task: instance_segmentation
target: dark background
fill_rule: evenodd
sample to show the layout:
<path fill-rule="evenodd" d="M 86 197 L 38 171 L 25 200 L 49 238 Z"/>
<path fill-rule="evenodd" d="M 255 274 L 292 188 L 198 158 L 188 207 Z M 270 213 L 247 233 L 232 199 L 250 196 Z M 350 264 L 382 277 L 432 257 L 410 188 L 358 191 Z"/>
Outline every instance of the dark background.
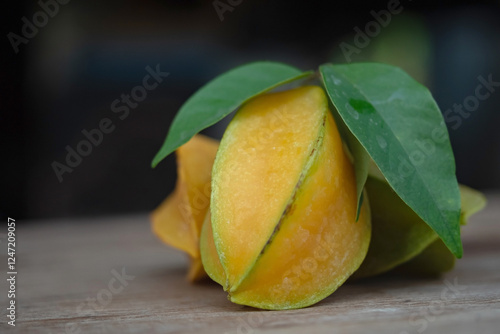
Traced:
<path fill-rule="evenodd" d="M 163 141 L 171 121 L 180 106 L 195 90 L 220 73 L 242 63 L 258 60 L 282 61 L 306 70 L 327 62 L 346 62 L 339 45 L 342 41 L 352 45 L 356 26 L 363 30 L 367 22 L 374 20 L 371 12 L 387 9 L 388 1 L 355 2 L 293 1 L 243 1 L 224 13 L 221 21 L 211 1 L 73 1 L 59 6 L 59 12 L 15 53 L 6 35 L 11 32 L 21 35 L 24 15 L 30 22 L 41 7 L 36 1 L 10 1 L 4 4 L 0 91 L 2 154 L 2 181 L 0 214 L 16 218 L 40 218 L 101 215 L 150 211 L 173 189 L 176 176 L 174 156 L 170 156 L 154 170 L 149 163 Z M 500 82 L 500 5 L 498 1 L 457 1 L 446 3 L 434 1 L 408 1 L 401 1 L 402 13 L 392 16 L 391 21 L 360 53 L 352 56 L 353 61 L 380 61 L 399 66 L 429 87 L 443 112 L 473 94 L 481 76 Z M 459 182 L 484 190 L 500 188 L 499 88 L 455 129 L 449 129 L 456 158 Z M 106 116 L 116 127 L 72 172 L 63 174 L 63 182 L 59 182 L 51 166 L 53 161 L 65 162 L 67 144 L 74 148 L 84 137 L 80 131 L 95 129 Z M 111 109 L 111 102 L 142 83 L 148 65 L 153 68 L 157 65 L 170 75 L 121 121 Z M 225 122 L 205 132 L 220 139 Z"/>

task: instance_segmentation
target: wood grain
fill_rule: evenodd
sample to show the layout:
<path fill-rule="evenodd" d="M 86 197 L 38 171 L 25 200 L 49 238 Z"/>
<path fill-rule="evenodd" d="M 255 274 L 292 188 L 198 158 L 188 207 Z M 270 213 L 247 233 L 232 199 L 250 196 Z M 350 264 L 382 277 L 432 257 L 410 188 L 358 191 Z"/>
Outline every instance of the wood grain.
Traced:
<path fill-rule="evenodd" d="M 500 333 L 500 194 L 488 194 L 489 203 L 487 209 L 473 217 L 468 226 L 463 228 L 464 258 L 458 261 L 454 270 L 439 278 L 431 279 L 408 278 L 389 275 L 349 283 L 317 305 L 305 309 L 288 311 L 262 311 L 229 303 L 221 287 L 211 281 L 192 286 L 185 279 L 187 260 L 182 254 L 165 246 L 154 237 L 150 231 L 147 215 L 61 221 L 18 222 L 17 239 L 18 280 L 17 285 L 17 324 L 15 328 L 6 324 L 7 287 L 5 278 L 0 283 L 0 333 L 255 333 L 389 333 L 402 334 L 425 333 Z M 2 239 L 1 248 L 0 267 L 6 273 L 6 243 Z M 129 277 L 121 282 L 115 277 L 124 271 Z"/>

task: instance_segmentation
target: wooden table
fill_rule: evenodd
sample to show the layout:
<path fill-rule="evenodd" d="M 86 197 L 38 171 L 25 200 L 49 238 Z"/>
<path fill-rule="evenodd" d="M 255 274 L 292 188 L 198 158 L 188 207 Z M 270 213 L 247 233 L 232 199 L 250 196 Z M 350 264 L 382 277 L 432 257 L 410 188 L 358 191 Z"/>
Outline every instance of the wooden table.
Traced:
<path fill-rule="evenodd" d="M 7 286 L 5 277 L 0 282 L 0 333 L 293 333 L 389 333 L 402 334 L 425 333 L 500 333 L 500 194 L 488 194 L 489 204 L 486 210 L 475 216 L 463 230 L 465 257 L 458 262 L 454 270 L 437 279 L 422 279 L 386 276 L 346 284 L 329 297 L 313 307 L 289 311 L 262 311 L 230 303 L 219 285 L 209 282 L 192 286 L 185 280 L 186 262 L 184 255 L 163 245 L 151 234 L 147 215 L 58 221 L 17 222 L 17 289 L 16 293 L 17 317 L 15 328 L 6 324 Z M 5 234 L 0 244 L 1 249 L 0 268 L 7 272 Z"/>

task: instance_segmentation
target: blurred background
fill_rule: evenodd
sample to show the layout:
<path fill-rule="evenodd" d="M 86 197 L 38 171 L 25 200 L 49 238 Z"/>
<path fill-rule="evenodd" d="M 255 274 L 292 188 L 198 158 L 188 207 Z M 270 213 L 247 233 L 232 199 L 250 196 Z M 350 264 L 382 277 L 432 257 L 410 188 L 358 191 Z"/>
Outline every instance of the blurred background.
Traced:
<path fill-rule="evenodd" d="M 200 1 L 76 1 L 61 0 L 19 1 L 3 3 L 3 33 L 0 87 L 2 162 L 1 216 L 29 219 L 122 214 L 149 211 L 156 207 L 174 187 L 176 177 L 174 156 L 170 156 L 155 169 L 150 168 L 150 162 L 162 143 L 176 111 L 195 90 L 220 73 L 243 63 L 259 60 L 281 61 L 308 71 L 325 62 L 372 61 L 386 62 L 401 67 L 430 89 L 444 114 L 445 113 L 455 155 L 459 182 L 487 191 L 500 188 L 500 86 L 490 85 L 487 98 L 478 98 L 476 87 L 484 81 L 500 82 L 500 1 L 400 1 L 384 1 L 356 2 L 232 0 Z M 54 171 L 54 162 L 65 164 L 68 146 L 73 149 L 85 138 L 84 130 L 91 132 L 106 118 L 112 122 L 113 130 L 103 135 L 101 142 L 69 172 L 62 173 L 62 183 Z M 143 79 L 148 73 L 147 67 L 167 73 L 145 96 L 140 96 Z M 220 139 L 228 120 L 204 132 Z M 388 6 L 395 6 L 399 12 L 385 19 L 380 11 L 388 11 Z M 137 102 L 122 102 L 122 96 L 133 93 L 141 99 Z M 356 35 L 370 28 L 368 42 Z"/>

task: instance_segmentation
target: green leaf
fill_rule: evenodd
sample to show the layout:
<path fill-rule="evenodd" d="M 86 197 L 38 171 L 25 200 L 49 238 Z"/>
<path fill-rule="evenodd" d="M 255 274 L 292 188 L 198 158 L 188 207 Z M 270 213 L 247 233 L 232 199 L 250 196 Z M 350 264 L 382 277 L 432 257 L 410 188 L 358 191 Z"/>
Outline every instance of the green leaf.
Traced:
<path fill-rule="evenodd" d="M 361 266 L 354 274 L 354 278 L 368 277 L 386 272 L 418 255 L 432 243 L 436 240 L 439 240 L 437 235 L 394 191 L 385 180 L 375 177 L 370 174 L 366 183 L 367 196 L 370 206 L 372 225 L 372 233 L 368 252 Z"/>
<path fill-rule="evenodd" d="M 353 278 L 359 278 L 372 276 L 386 272 L 396 267 L 405 272 L 422 275 L 435 275 L 450 270 L 454 263 L 454 256 L 437 235 L 394 191 L 375 165 L 371 162 L 369 174 L 366 184 L 366 191 L 370 206 L 372 221 L 372 234 L 368 252 L 361 266 L 355 273 Z M 484 195 L 477 191 L 463 185 L 459 185 L 462 209 L 461 213 L 460 224 L 465 225 L 469 217 L 483 208 L 486 202 Z"/>
<path fill-rule="evenodd" d="M 412 275 L 429 276 L 435 276 L 452 269 L 455 263 L 455 258 L 453 255 L 440 239 L 437 239 L 416 257 L 396 268 L 399 272 Z M 466 225 L 470 216 L 483 209 L 486 204 L 486 199 L 482 193 L 466 186 L 460 184 L 461 202 L 462 208 L 460 221 L 460 225 Z"/>
<path fill-rule="evenodd" d="M 159 151 L 151 162 L 153 167 L 200 131 L 218 122 L 251 98 L 270 90 L 280 85 L 309 75 L 312 72 L 304 72 L 284 64 L 272 62 L 255 62 L 238 67 L 223 74 L 214 79 L 200 89 L 185 102 L 175 117 L 170 128 L 166 139 Z"/>
<path fill-rule="evenodd" d="M 438 238 L 433 242 L 418 255 L 409 261 L 404 263 L 396 268 L 395 270 L 400 273 L 413 276 L 422 276 L 426 277 L 431 276 L 437 276 L 452 269 L 455 264 L 455 258 L 454 256 L 442 241 L 442 240 Z"/>
<path fill-rule="evenodd" d="M 401 69 L 387 65 L 372 63 L 362 63 L 346 65 L 334 65 L 328 64 L 320 66 L 320 72 L 329 97 L 349 129 L 364 147 L 394 190 L 439 236 L 456 257 L 461 257 L 463 252 L 460 237 L 459 221 L 460 215 L 460 195 L 455 173 L 455 162 L 448 135 L 440 110 L 428 90 L 410 77 Z"/>
<path fill-rule="evenodd" d="M 363 200 L 363 192 L 368 175 L 368 171 L 371 159 L 364 147 L 360 144 L 358 140 L 347 127 L 340 116 L 337 110 L 333 107 L 332 112 L 339 132 L 347 147 L 347 151 L 350 155 L 355 170 L 357 194 L 357 201 L 358 199 L 356 214 L 356 221 L 358 220 L 361 207 Z"/>

